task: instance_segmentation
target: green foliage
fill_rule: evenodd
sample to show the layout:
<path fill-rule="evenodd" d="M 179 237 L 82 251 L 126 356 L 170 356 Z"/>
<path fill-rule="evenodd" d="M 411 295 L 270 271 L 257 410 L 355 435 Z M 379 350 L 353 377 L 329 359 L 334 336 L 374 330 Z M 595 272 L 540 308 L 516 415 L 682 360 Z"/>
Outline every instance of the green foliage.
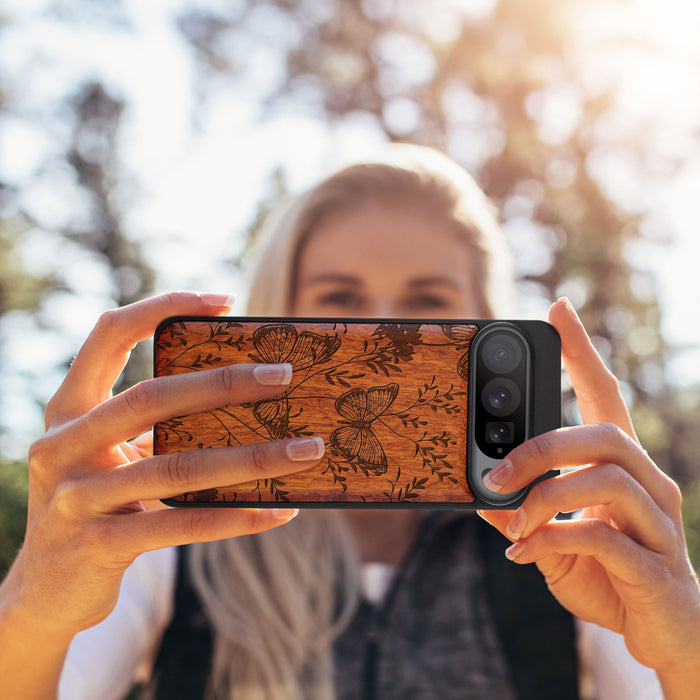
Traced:
<path fill-rule="evenodd" d="M 23 539 L 26 525 L 27 496 L 28 488 L 28 476 L 26 464 L 19 462 L 0 461 L 0 580 L 3 576 L 15 557 Z"/>
<path fill-rule="evenodd" d="M 22 267 L 18 250 L 18 243 L 22 238 L 24 225 L 20 221 L 4 220 L 0 219 L 0 317 L 4 313 L 11 310 L 35 310 L 41 298 L 52 285 L 51 277 L 40 277 L 29 274 Z"/>
<path fill-rule="evenodd" d="M 683 514 L 684 526 L 691 560 L 696 571 L 700 572 L 700 479 L 699 479 L 684 489 Z"/>

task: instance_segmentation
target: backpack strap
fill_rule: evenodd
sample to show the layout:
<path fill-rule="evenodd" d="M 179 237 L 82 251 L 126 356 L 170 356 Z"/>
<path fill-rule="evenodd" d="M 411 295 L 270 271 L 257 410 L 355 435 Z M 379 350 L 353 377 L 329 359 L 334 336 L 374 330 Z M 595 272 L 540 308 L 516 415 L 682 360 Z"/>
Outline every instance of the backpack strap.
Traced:
<path fill-rule="evenodd" d="M 145 694 L 147 698 L 175 700 L 188 700 L 205 697 L 206 685 L 210 674 L 213 652 L 213 637 L 211 627 L 198 598 L 189 574 L 188 555 L 188 546 L 177 546 L 177 573 L 173 617 L 163 636 L 158 654 L 155 661 L 152 676 Z"/>
<path fill-rule="evenodd" d="M 479 517 L 481 531 L 480 538 L 483 548 L 487 594 L 501 645 L 512 675 L 512 683 L 520 700 L 579 700 L 578 665 L 573 616 L 559 604 L 549 591 L 542 575 L 534 564 L 524 565 L 515 564 L 505 557 L 504 552 L 511 542 Z"/>

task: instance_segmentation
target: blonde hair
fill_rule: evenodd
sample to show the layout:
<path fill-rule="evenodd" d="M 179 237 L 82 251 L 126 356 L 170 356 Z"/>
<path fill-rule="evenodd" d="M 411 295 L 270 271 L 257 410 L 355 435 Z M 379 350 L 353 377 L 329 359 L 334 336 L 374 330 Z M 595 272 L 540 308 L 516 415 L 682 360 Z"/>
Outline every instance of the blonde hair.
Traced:
<path fill-rule="evenodd" d="M 359 560 L 353 538 L 339 511 L 305 511 L 287 525 L 261 534 L 192 546 L 190 573 L 214 631 L 214 656 L 208 691 L 211 696 L 240 700 L 331 700 L 334 696 L 331 643 L 352 616 L 359 597 Z M 250 285 L 247 313 L 259 316 L 288 315 L 292 309 L 300 251 L 323 216 L 338 212 L 351 211 L 373 203 L 411 204 L 437 220 L 451 225 L 473 251 L 474 268 L 464 273 L 474 275 L 485 317 L 504 316 L 509 307 L 513 281 L 511 262 L 490 203 L 466 171 L 435 150 L 416 146 L 392 145 L 381 158 L 344 168 L 272 214 L 264 226 L 258 241 L 259 250 Z"/>
<path fill-rule="evenodd" d="M 301 196 L 290 200 L 272 213 L 259 232 L 249 285 L 248 314 L 258 316 L 287 315 L 293 307 L 299 256 L 309 236 L 326 214 L 356 210 L 373 203 L 410 206 L 452 227 L 473 252 L 473 269 L 464 272 L 474 278 L 474 286 L 480 296 L 478 305 L 485 317 L 506 317 L 510 311 L 513 299 L 514 276 L 511 256 L 496 218 L 494 207 L 467 171 L 437 150 L 408 144 L 390 144 L 376 160 L 363 162 L 341 169 Z"/>
<path fill-rule="evenodd" d="M 214 631 L 214 652 L 207 696 L 235 700 L 331 700 L 335 697 L 331 648 L 333 640 L 349 621 L 359 599 L 359 565 L 355 542 L 339 511 L 300 512 L 289 524 L 263 533 L 192 546 L 189 564 L 193 582 Z"/>

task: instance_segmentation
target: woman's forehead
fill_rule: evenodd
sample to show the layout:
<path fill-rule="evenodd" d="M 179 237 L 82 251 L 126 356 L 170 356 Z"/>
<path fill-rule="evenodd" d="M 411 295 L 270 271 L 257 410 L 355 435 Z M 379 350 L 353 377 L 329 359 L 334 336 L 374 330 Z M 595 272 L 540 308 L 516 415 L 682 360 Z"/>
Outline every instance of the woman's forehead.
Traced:
<path fill-rule="evenodd" d="M 370 268 L 374 270 L 400 266 L 410 279 L 422 280 L 451 277 L 451 271 L 465 272 L 465 262 L 471 255 L 466 238 L 459 235 L 454 224 L 410 209 L 401 210 L 395 206 L 371 205 L 358 210 L 333 213 L 322 218 L 307 238 L 299 255 L 300 276 L 317 276 L 325 274 L 356 276 Z"/>

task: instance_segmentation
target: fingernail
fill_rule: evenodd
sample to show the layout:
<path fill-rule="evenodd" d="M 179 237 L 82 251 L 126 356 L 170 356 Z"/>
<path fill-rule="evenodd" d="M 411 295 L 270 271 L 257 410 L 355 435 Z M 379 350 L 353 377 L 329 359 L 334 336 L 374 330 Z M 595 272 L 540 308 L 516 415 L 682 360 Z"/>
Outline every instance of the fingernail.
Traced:
<path fill-rule="evenodd" d="M 506 528 L 506 532 L 507 536 L 514 540 L 518 540 L 519 539 L 527 524 L 527 516 L 522 508 L 517 510 Z"/>
<path fill-rule="evenodd" d="M 287 522 L 297 516 L 299 512 L 299 509 L 287 508 L 278 508 L 273 510 L 273 514 L 275 519 Z"/>
<path fill-rule="evenodd" d="M 210 293 L 200 293 L 199 296 L 202 301 L 209 306 L 216 307 L 228 307 L 229 309 L 233 308 L 235 301 L 235 296 L 233 295 Z"/>
<path fill-rule="evenodd" d="M 525 542 L 519 541 L 509 546 L 505 551 L 505 557 L 514 562 L 518 557 L 522 557 L 525 551 L 526 547 Z"/>
<path fill-rule="evenodd" d="M 500 464 L 485 475 L 483 480 L 486 488 L 494 492 L 499 492 L 504 485 L 508 482 L 512 474 L 513 468 L 510 460 L 503 460 Z"/>
<path fill-rule="evenodd" d="M 579 318 L 577 313 L 569 299 L 565 296 L 557 298 L 557 301 L 563 302 L 566 309 L 573 317 L 577 319 Z"/>
<path fill-rule="evenodd" d="M 325 449 L 324 440 L 320 437 L 306 437 L 291 440 L 287 442 L 286 449 L 287 456 L 294 461 L 304 461 L 318 459 L 325 453 Z"/>
<path fill-rule="evenodd" d="M 287 363 L 279 364 L 260 364 L 255 367 L 253 371 L 254 376 L 257 382 L 263 385 L 270 386 L 275 386 L 286 385 L 290 383 L 292 376 L 293 369 L 291 364 Z"/>

